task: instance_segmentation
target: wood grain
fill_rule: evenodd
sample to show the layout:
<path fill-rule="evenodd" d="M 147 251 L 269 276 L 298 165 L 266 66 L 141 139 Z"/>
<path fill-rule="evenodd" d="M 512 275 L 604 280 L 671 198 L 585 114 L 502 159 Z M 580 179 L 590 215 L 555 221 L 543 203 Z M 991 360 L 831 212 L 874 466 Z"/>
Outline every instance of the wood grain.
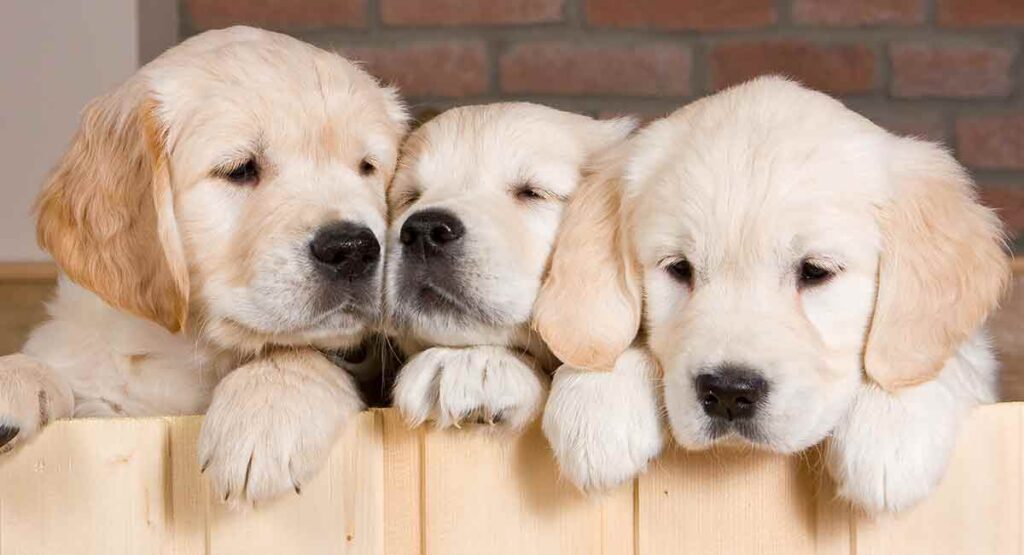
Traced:
<path fill-rule="evenodd" d="M 732 449 L 695 453 L 671 451 L 638 481 L 603 496 L 584 496 L 559 480 L 547 446 L 536 428 L 517 438 L 498 436 L 477 428 L 452 431 L 409 431 L 392 410 L 363 413 L 337 442 L 323 471 L 298 494 L 242 511 L 230 510 L 212 497 L 195 460 L 201 418 L 60 421 L 36 440 L 0 462 L 0 555 L 66 553 L 79 555 L 157 553 L 180 555 L 264 553 L 391 555 L 440 554 L 628 554 L 639 555 L 764 553 L 832 555 L 925 553 L 934 554 L 991 553 L 1024 555 L 1024 404 L 1006 403 L 978 409 L 964 425 L 950 470 L 933 496 L 906 514 L 868 518 L 833 500 L 832 487 L 822 476 L 816 452 L 790 457 Z"/>

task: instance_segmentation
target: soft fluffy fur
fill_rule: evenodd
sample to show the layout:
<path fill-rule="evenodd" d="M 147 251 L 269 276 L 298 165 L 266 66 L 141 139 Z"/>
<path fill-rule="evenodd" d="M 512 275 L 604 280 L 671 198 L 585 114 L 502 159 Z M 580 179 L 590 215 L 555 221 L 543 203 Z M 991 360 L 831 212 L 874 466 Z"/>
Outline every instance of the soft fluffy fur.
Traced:
<path fill-rule="evenodd" d="M 209 411 L 200 439 L 200 457 L 214 488 L 226 498 L 258 500 L 298 488 L 317 467 L 346 418 L 362 406 L 352 379 L 315 350 L 355 347 L 378 321 L 382 268 L 353 283 L 325 278 L 310 258 L 310 241 L 322 226 L 341 221 L 370 229 L 382 245 L 386 227 L 385 189 L 393 172 L 406 117 L 397 95 L 342 58 L 280 34 L 241 27 L 201 34 L 166 52 L 117 89 L 87 106 L 77 135 L 43 191 L 38 204 L 38 237 L 66 275 L 50 308 L 51 320 L 32 333 L 22 356 L 0 359 L 0 424 L 18 432 L 7 448 L 30 439 L 48 419 L 72 416 L 171 415 Z M 258 182 L 230 182 L 224 174 L 254 158 L 261 169 Z"/>
<path fill-rule="evenodd" d="M 554 367 L 554 359 L 531 329 L 534 302 L 539 294 L 564 211 L 593 171 L 593 164 L 631 132 L 635 124 L 630 120 L 601 121 L 524 102 L 459 108 L 443 113 L 420 128 L 407 139 L 390 195 L 391 223 L 386 284 L 386 301 L 390 326 L 405 351 L 414 355 L 399 374 L 393 400 L 413 425 L 432 418 L 443 427 L 468 419 L 480 419 L 516 430 L 532 420 L 544 400 L 548 372 Z M 411 220 L 441 211 L 465 233 L 436 250 L 419 243 L 403 244 Z"/>
<path fill-rule="evenodd" d="M 997 366 L 982 326 L 1006 286 L 1009 273 L 997 217 L 978 204 L 971 179 L 947 152 L 933 144 L 889 134 L 827 96 L 779 78 L 762 78 L 700 100 L 649 126 L 630 142 L 622 167 L 622 184 L 609 187 L 625 197 L 617 225 L 630 233 L 635 263 L 608 263 L 602 272 L 634 271 L 643 281 L 648 346 L 663 370 L 664 402 L 673 436 L 683 447 L 700 449 L 726 439 L 789 454 L 828 439 L 828 465 L 843 497 L 868 510 L 900 510 L 918 501 L 935 486 L 948 462 L 961 413 L 974 405 L 993 400 Z M 659 434 L 651 419 L 606 419 L 608 393 L 566 381 L 566 391 L 557 391 L 558 377 L 547 409 L 545 428 L 569 478 L 584 487 L 609 485 L 630 477 L 647 463 L 637 448 L 610 449 L 613 437 L 645 438 L 649 447 Z M 697 374 L 714 372 L 724 365 L 743 365 L 767 380 L 770 388 L 754 419 L 733 425 L 713 424 L 703 410 L 694 385 Z M 651 382 L 635 382 L 630 413 L 656 414 Z M 612 373 L 589 376 L 609 390 L 622 391 L 620 372 L 643 375 L 621 361 Z M 833 278 L 814 284 L 799 279 L 804 261 L 832 270 Z M 691 280 L 675 278 L 667 268 L 685 258 L 693 268 Z M 636 330 L 627 319 L 618 318 L 623 335 Z M 606 299 L 596 296 L 589 301 L 603 307 Z"/>

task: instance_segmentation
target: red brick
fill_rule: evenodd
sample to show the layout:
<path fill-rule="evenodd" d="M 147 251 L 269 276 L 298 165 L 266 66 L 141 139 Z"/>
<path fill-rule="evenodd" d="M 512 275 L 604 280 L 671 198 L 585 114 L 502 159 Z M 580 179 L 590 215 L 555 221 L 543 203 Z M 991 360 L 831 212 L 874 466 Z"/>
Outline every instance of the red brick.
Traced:
<path fill-rule="evenodd" d="M 904 43 L 891 46 L 889 51 L 892 71 L 890 90 L 894 96 L 915 98 L 930 97 L 963 98 L 988 97 L 1006 97 L 1012 92 L 1013 84 L 1011 73 L 1015 52 L 1010 48 L 974 45 L 941 46 L 923 43 Z"/>
<path fill-rule="evenodd" d="M 1020 0 L 938 0 L 937 19 L 940 25 L 948 27 L 1024 26 L 1024 3 Z"/>
<path fill-rule="evenodd" d="M 1011 235 L 1018 238 L 1024 231 L 1024 182 L 1019 185 L 985 185 L 979 189 L 981 199 L 986 205 L 996 210 Z"/>
<path fill-rule="evenodd" d="M 945 120 L 942 116 L 937 114 L 925 115 L 907 111 L 873 114 L 869 113 L 865 115 L 880 126 L 897 135 L 915 137 L 943 143 L 947 142 L 949 138 Z"/>
<path fill-rule="evenodd" d="M 690 94 L 692 59 L 690 50 L 678 45 L 649 43 L 633 46 L 583 46 L 568 42 L 535 42 L 516 45 L 503 54 L 500 61 L 500 80 L 503 91 L 510 93 L 588 95 L 664 96 L 685 96 Z"/>
<path fill-rule="evenodd" d="M 384 23 L 390 25 L 413 26 L 421 25 L 430 26 L 487 25 L 529 24 L 559 22 L 564 19 L 564 0 L 479 0 L 475 1 L 457 0 L 381 0 L 381 16 Z"/>
<path fill-rule="evenodd" d="M 244 24 L 277 29 L 314 28 L 325 27 L 364 27 L 366 23 L 366 0 L 185 0 L 186 15 L 197 30 L 217 28 L 238 24 Z"/>
<path fill-rule="evenodd" d="M 794 20 L 800 23 L 836 26 L 898 25 L 910 25 L 925 22 L 925 0 L 795 0 L 792 8 Z"/>
<path fill-rule="evenodd" d="M 586 21 L 598 27 L 706 30 L 739 29 L 769 26 L 777 21 L 777 14 L 774 0 L 586 0 Z"/>
<path fill-rule="evenodd" d="M 765 41 L 740 41 L 724 43 L 713 49 L 710 58 L 712 85 L 718 89 L 742 82 L 759 75 L 768 74 L 783 74 L 798 80 L 807 86 L 833 94 L 852 94 L 868 92 L 873 89 L 875 83 L 876 61 L 874 52 L 866 46 L 857 44 L 821 44 L 797 40 L 769 40 Z"/>
<path fill-rule="evenodd" d="M 1024 112 L 1006 115 L 980 116 L 960 118 L 956 125 L 957 148 L 960 159 L 970 167 L 985 169 L 1001 169 L 1024 170 Z"/>
<path fill-rule="evenodd" d="M 364 62 L 367 70 L 385 82 L 397 84 L 404 96 L 439 96 L 456 97 L 478 95 L 487 91 L 488 87 L 486 50 L 482 41 L 452 42 L 431 42 L 409 43 L 393 47 L 356 47 L 343 49 L 345 55 Z"/>

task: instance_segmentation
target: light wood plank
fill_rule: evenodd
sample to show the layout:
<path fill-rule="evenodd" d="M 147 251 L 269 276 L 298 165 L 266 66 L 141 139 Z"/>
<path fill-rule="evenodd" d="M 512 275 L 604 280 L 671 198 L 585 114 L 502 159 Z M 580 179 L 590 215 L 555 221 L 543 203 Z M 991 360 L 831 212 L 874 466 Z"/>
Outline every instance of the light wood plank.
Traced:
<path fill-rule="evenodd" d="M 422 511 L 421 503 L 423 491 L 422 482 L 423 468 L 421 462 L 424 430 L 410 430 L 395 410 L 378 411 L 383 419 L 384 446 L 385 522 L 385 552 L 389 554 L 422 555 Z"/>
<path fill-rule="evenodd" d="M 633 550 L 633 490 L 630 485 L 603 496 L 587 497 L 559 478 L 553 458 L 538 426 L 517 437 L 495 435 L 483 427 L 472 426 L 450 433 L 430 433 L 426 435 L 423 453 L 424 521 L 424 553 L 449 555 L 606 554 L 631 554 Z"/>
<path fill-rule="evenodd" d="M 977 410 L 961 429 L 956 453 L 945 478 L 937 491 L 920 505 L 909 512 L 872 519 L 862 516 L 856 522 L 857 554 L 903 554 L 912 545 L 914 552 L 932 555 L 948 555 L 969 553 L 1010 555 L 1023 553 L 1022 540 L 1024 485 L 1024 460 L 1022 456 L 1022 436 L 1024 416 L 1024 405 L 1017 403 L 995 405 Z"/>
<path fill-rule="evenodd" d="M 383 555 L 383 471 L 382 420 L 377 413 L 367 412 L 360 415 L 335 446 L 324 468 L 316 478 L 304 486 L 301 495 L 291 494 L 254 508 L 232 510 L 208 495 L 209 513 L 209 553 L 220 555 L 264 553 Z"/>
<path fill-rule="evenodd" d="M 197 452 L 197 442 L 202 422 L 202 417 L 168 418 L 170 466 L 169 477 L 167 485 L 170 507 L 167 513 L 169 536 L 164 552 L 176 555 L 207 555 L 209 532 L 207 524 L 210 505 L 208 501 L 210 495 L 207 482 L 201 478 Z"/>
<path fill-rule="evenodd" d="M 820 503 L 816 494 L 818 479 L 811 470 L 815 457 L 788 457 L 736 448 L 718 448 L 709 452 L 690 453 L 677 449 L 665 454 L 649 473 L 639 479 L 638 522 L 639 552 L 644 555 L 667 555 L 680 553 L 723 554 L 748 553 L 792 555 L 847 553 L 850 543 L 849 527 L 843 508 Z"/>
<path fill-rule="evenodd" d="M 72 554 L 105 554 L 160 553 L 166 539 L 166 487 L 168 432 L 166 422 L 160 419 L 131 420 L 83 420 L 55 423 L 33 442 L 25 446 L 14 456 L 0 460 L 0 552 L 5 555 Z"/>
<path fill-rule="evenodd" d="M 201 422 L 199 418 L 75 421 L 54 423 L 38 440 L 0 461 L 0 554 L 74 553 L 78 555 L 157 553 L 181 555 L 252 553 L 452 554 L 569 554 L 783 553 L 787 554 L 992 553 L 1024 555 L 1024 404 L 1004 404 L 976 410 L 962 430 L 956 456 L 940 489 L 921 506 L 905 514 L 869 519 L 832 500 L 832 486 L 824 481 L 816 453 L 800 458 L 724 449 L 708 453 L 670 452 L 636 483 L 604 496 L 586 498 L 558 479 L 549 450 L 536 427 L 519 438 L 496 436 L 477 428 L 444 432 L 407 430 L 393 411 L 364 412 L 340 440 L 321 474 L 302 493 L 243 512 L 230 512 L 211 496 L 197 466 L 195 445 Z"/>

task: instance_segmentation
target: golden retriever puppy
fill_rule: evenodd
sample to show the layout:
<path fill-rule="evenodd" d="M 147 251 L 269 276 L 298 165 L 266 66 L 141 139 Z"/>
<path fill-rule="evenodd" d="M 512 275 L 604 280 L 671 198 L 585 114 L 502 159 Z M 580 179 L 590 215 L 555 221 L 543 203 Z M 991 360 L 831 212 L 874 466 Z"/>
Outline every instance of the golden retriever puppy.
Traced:
<path fill-rule="evenodd" d="M 472 419 L 501 424 L 503 428 L 517 430 L 535 418 L 547 390 L 547 373 L 555 367 L 554 359 L 530 327 L 533 309 L 566 206 L 589 174 L 592 163 L 633 131 L 633 120 L 598 120 L 525 102 L 456 108 L 443 113 L 413 132 L 403 146 L 399 167 L 388 198 L 391 212 L 385 294 L 389 325 L 404 352 L 413 355 L 400 372 L 394 390 L 393 402 L 414 426 L 432 418 L 442 428 Z"/>
<path fill-rule="evenodd" d="M 194 36 L 147 65 L 116 90 L 87 106 L 77 135 L 43 191 L 38 203 L 38 238 L 66 274 L 50 307 L 51 319 L 33 332 L 21 355 L 0 359 L 0 420 L 5 450 L 29 439 L 50 419 L 67 417 L 169 415 L 206 413 L 198 454 L 215 490 L 228 500 L 259 500 L 299 488 L 317 469 L 345 421 L 363 406 L 352 378 L 319 352 L 355 348 L 379 319 L 386 212 L 385 189 L 393 172 L 407 116 L 396 94 L 341 57 L 280 34 L 239 27 Z"/>
<path fill-rule="evenodd" d="M 924 497 L 940 480 L 951 454 L 959 420 L 968 408 L 994 400 L 997 364 L 982 325 L 1004 291 L 1009 274 L 998 218 L 979 204 L 969 175 L 945 150 L 931 143 L 891 135 L 829 97 L 780 78 L 760 78 L 698 101 L 649 126 L 632 141 L 619 180 L 606 183 L 606 195 L 619 196 L 624 207 L 616 224 L 629 238 L 631 248 L 596 267 L 571 254 L 582 271 L 627 274 L 620 283 L 642 278 L 647 342 L 663 373 L 662 392 L 672 434 L 679 445 L 698 450 L 726 440 L 784 453 L 798 452 L 827 439 L 827 465 L 842 497 L 869 511 L 905 509 Z M 635 418 L 609 419 L 608 413 L 657 413 L 655 382 L 634 353 L 628 353 L 611 374 L 587 374 L 567 366 L 558 371 L 545 418 L 545 428 L 569 478 L 584 486 L 608 485 L 630 477 L 646 463 L 621 437 L 654 439 L 658 428 Z M 562 303 L 600 305 L 605 321 L 631 323 L 606 298 L 636 296 L 635 289 L 579 287 L 562 292 Z M 622 325 L 620 337 L 633 337 L 636 326 Z M 608 224 L 590 221 L 575 224 L 590 229 Z M 570 343 L 587 335 L 562 337 Z M 626 380 L 635 390 L 622 392 Z"/>

